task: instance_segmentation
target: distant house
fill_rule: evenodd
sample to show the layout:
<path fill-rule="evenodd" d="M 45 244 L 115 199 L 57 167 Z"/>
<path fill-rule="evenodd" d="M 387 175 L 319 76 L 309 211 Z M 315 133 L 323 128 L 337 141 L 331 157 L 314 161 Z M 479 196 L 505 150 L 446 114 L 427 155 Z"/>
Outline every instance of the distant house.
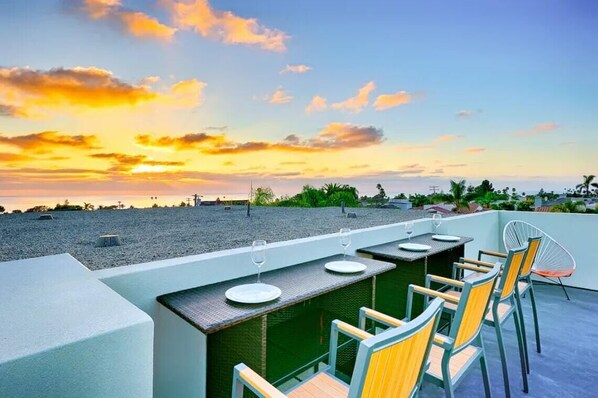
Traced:
<path fill-rule="evenodd" d="M 447 208 L 441 206 L 437 206 L 431 205 L 433 206 L 426 206 L 428 205 L 424 206 L 424 210 L 427 210 L 428 213 L 447 214 L 452 213 L 452 210 L 448 210 Z"/>
<path fill-rule="evenodd" d="M 407 210 L 412 209 L 412 202 L 407 199 L 390 199 L 385 206 L 386 207 L 393 208 L 397 208 L 403 210 Z"/>
<path fill-rule="evenodd" d="M 425 205 L 424 204 L 423 209 L 428 211 L 429 212 L 437 212 L 445 214 L 451 212 L 457 207 L 453 204 L 447 204 L 441 203 L 439 204 Z"/>

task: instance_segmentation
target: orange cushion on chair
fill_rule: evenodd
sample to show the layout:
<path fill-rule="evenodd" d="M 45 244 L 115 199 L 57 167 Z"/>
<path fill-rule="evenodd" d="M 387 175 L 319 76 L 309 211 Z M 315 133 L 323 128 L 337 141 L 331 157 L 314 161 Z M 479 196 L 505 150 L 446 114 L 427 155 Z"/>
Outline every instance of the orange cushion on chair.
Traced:
<path fill-rule="evenodd" d="M 574 270 L 532 270 L 533 273 L 541 276 L 548 277 L 567 277 L 571 276 L 574 272 Z"/>

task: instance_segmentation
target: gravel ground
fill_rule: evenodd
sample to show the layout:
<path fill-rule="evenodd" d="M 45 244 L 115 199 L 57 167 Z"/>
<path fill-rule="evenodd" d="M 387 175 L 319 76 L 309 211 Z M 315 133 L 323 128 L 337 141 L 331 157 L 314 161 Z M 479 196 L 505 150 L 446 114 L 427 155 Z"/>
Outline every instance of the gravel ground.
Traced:
<path fill-rule="evenodd" d="M 228 212 L 221 206 L 197 208 L 162 208 L 83 212 L 55 212 L 51 221 L 38 220 L 39 214 L 20 214 L 0 215 L 0 261 L 4 261 L 63 253 L 67 252 L 91 269 L 100 269 L 247 246 L 255 239 L 265 239 L 269 242 L 287 240 L 332 233 L 343 227 L 357 229 L 429 217 L 423 210 L 408 210 L 358 208 L 348 210 L 357 214 L 357 218 L 349 219 L 342 215 L 339 208 L 294 208 L 254 207 L 250 218 L 246 217 L 246 208 L 233 206 Z M 116 247 L 96 247 L 97 237 L 104 234 L 118 234 L 123 245 Z"/>

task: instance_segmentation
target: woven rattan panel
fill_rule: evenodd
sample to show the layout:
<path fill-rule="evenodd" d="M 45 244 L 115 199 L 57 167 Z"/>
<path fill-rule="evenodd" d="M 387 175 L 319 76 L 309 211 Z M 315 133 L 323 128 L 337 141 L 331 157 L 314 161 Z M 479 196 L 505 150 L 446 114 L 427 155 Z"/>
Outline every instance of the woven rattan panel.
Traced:
<path fill-rule="evenodd" d="M 270 303 L 255 305 L 238 304 L 228 301 L 224 294 L 227 289 L 237 285 L 255 282 L 255 276 L 251 276 L 168 294 L 158 297 L 159 302 L 177 314 L 206 335 L 234 325 L 278 310 L 369 278 L 395 268 L 394 264 L 364 258 L 347 256 L 348 260 L 364 263 L 368 267 L 364 272 L 356 274 L 340 274 L 327 271 L 324 267 L 325 262 L 343 259 L 341 255 L 327 258 L 272 271 L 262 274 L 262 282 L 278 286 L 282 291 L 281 297 Z"/>

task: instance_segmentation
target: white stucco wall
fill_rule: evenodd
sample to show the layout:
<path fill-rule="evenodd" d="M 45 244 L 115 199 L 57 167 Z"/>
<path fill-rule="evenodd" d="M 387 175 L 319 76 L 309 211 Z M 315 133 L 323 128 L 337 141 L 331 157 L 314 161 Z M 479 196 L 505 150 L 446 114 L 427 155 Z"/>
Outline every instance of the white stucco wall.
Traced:
<path fill-rule="evenodd" d="M 571 277 L 562 279 L 564 284 L 587 289 L 598 290 L 598 249 L 598 215 L 559 213 L 501 211 L 499 216 L 500 222 L 499 226 L 500 232 L 500 248 L 504 250 L 502 239 L 502 231 L 507 223 L 512 220 L 522 220 L 538 227 L 552 237 L 567 249 L 575 259 L 577 264 L 576 272 Z"/>
<path fill-rule="evenodd" d="M 92 397 L 152 397 L 153 323 L 151 318 L 95 278 L 93 274 L 68 254 L 0 263 L 0 358 L 0 398 L 54 397 L 69 398 Z"/>

